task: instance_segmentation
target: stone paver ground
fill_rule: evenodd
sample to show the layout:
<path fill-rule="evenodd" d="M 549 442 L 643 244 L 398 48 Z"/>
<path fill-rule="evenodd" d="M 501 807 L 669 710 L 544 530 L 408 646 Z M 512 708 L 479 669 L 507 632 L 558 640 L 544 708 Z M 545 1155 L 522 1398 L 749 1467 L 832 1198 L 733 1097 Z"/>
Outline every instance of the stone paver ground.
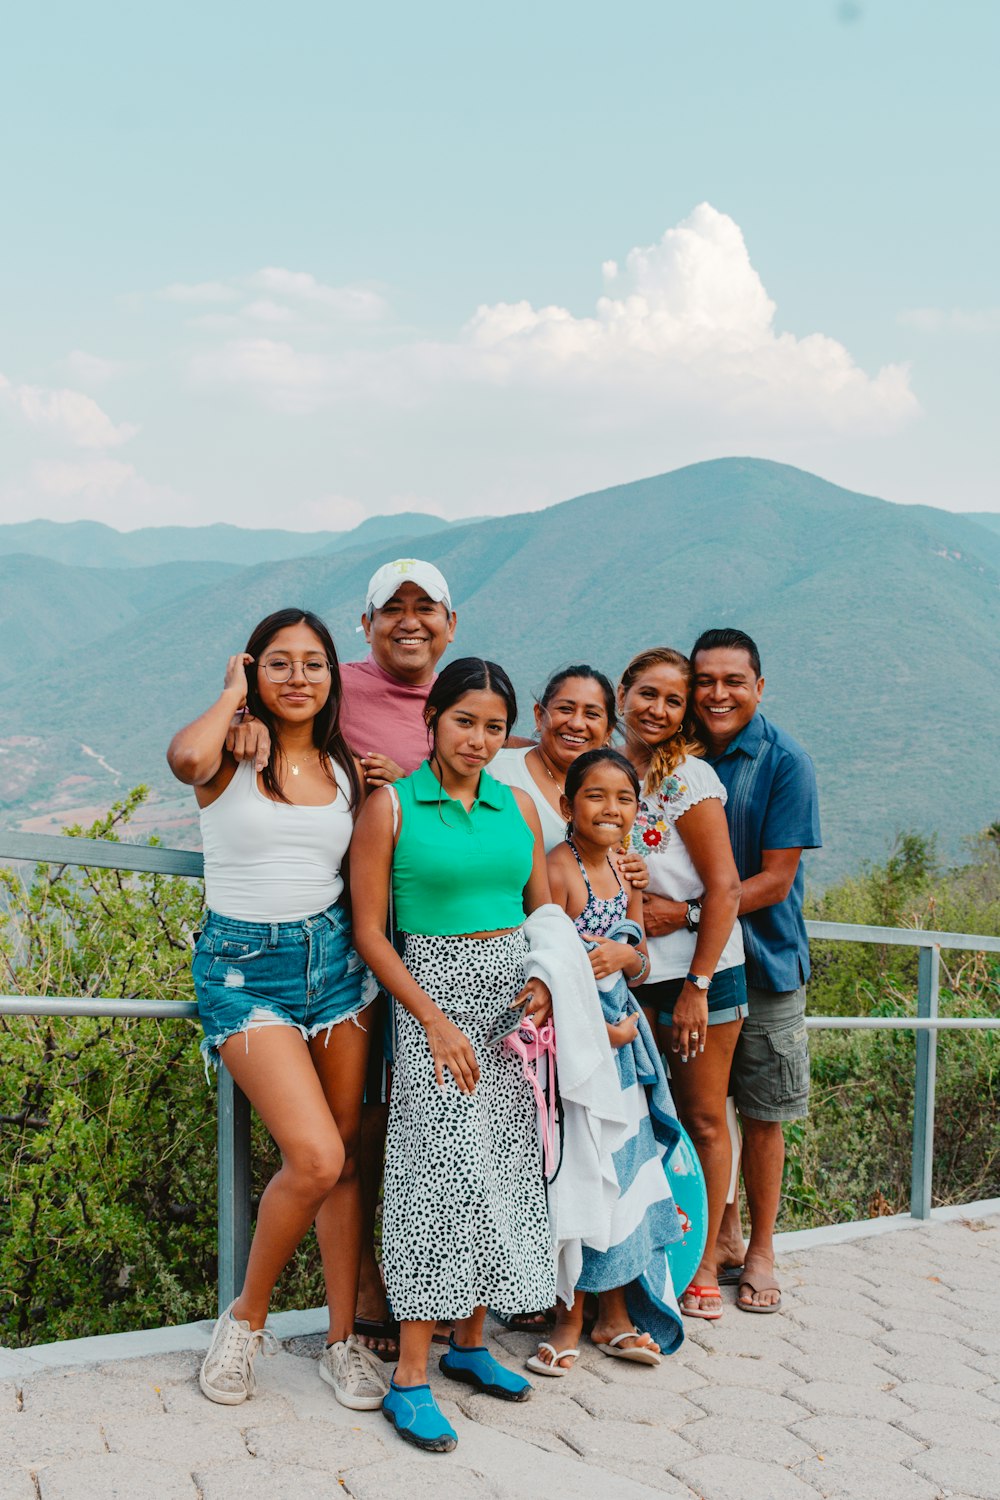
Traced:
<path fill-rule="evenodd" d="M 585 1342 L 577 1368 L 565 1380 L 536 1379 L 532 1401 L 516 1407 L 491 1400 L 434 1374 L 432 1385 L 461 1439 L 453 1455 L 424 1455 L 403 1445 L 378 1413 L 348 1413 L 316 1375 L 320 1334 L 287 1339 L 277 1357 L 258 1359 L 259 1394 L 240 1408 L 213 1407 L 196 1388 L 197 1369 L 210 1325 L 191 1325 L 190 1349 L 70 1368 L 46 1368 L 42 1351 L 0 1352 L 0 1500 L 326 1500 L 348 1494 L 358 1500 L 512 1500 L 551 1495 L 563 1500 L 670 1500 L 1000 1500 L 1000 1216 L 940 1223 L 781 1255 L 784 1306 L 776 1317 L 747 1316 L 730 1305 L 718 1324 L 688 1320 L 686 1345 L 657 1372 L 609 1359 Z M 497 1353 L 515 1365 L 533 1349 L 533 1339 L 490 1326 Z"/>

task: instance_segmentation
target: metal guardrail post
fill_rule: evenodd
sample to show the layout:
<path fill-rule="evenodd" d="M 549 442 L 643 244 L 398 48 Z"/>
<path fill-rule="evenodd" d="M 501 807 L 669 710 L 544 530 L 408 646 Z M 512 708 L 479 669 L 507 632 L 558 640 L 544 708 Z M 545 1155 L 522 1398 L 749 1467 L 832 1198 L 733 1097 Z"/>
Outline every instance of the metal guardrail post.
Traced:
<path fill-rule="evenodd" d="M 932 1205 L 937 1031 L 931 1029 L 918 1031 L 916 1039 L 915 1083 L 910 1214 L 913 1218 L 930 1219 Z M 940 947 L 936 946 L 921 946 L 919 956 L 917 1010 L 920 1018 L 937 1018 L 939 1009 Z"/>
<path fill-rule="evenodd" d="M 220 1313 L 232 1302 L 242 1288 L 248 1258 L 250 1238 L 250 1109 L 248 1101 L 224 1066 L 219 1066 L 217 1078 L 218 1120 L 218 1304 Z"/>

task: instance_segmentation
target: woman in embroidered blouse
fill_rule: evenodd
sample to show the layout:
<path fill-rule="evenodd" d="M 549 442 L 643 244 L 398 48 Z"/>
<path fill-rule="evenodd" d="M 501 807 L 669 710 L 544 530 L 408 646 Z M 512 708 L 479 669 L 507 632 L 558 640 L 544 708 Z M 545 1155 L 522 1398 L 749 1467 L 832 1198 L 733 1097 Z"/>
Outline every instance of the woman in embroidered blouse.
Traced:
<path fill-rule="evenodd" d="M 632 846 L 647 858 L 650 880 L 643 900 L 650 964 L 649 978 L 637 992 L 671 1065 L 671 1087 L 681 1120 L 692 1136 L 706 1175 L 708 1219 L 705 1257 L 680 1304 L 685 1315 L 715 1320 L 722 1312 L 714 1250 L 732 1174 L 732 1146 L 725 1112 L 732 1055 L 747 1007 L 742 933 L 738 918 L 740 890 L 724 809 L 726 793 L 714 770 L 701 759 L 704 754 L 688 714 L 691 668 L 686 656 L 663 646 L 639 653 L 625 668 L 617 693 L 626 738 L 625 753 L 642 779 L 643 793 L 632 833 Z M 686 923 L 678 929 L 668 919 L 665 902 L 686 903 Z"/>
<path fill-rule="evenodd" d="M 485 770 L 517 715 L 510 680 L 496 664 L 469 658 L 449 663 L 430 691 L 425 714 L 431 738 L 430 758 L 412 775 L 371 795 L 361 816 L 352 870 L 355 944 L 396 1003 L 396 1052 L 386 1158 L 383 1247 L 387 1292 L 400 1326 L 400 1360 L 382 1410 L 404 1439 L 431 1451 L 450 1451 L 458 1440 L 427 1385 L 427 1363 L 436 1320 L 456 1321 L 449 1348 L 439 1364 L 443 1374 L 507 1401 L 526 1400 L 531 1384 L 496 1362 L 482 1344 L 486 1304 L 508 1315 L 527 1307 L 549 1306 L 555 1300 L 555 1282 L 533 1096 L 516 1055 L 497 1043 L 510 1007 L 543 1022 L 552 1004 L 544 982 L 527 978 L 523 916 L 550 900 L 542 836 L 535 808 L 527 793 L 498 784 Z M 402 959 L 384 936 L 390 891 L 405 946 Z"/>

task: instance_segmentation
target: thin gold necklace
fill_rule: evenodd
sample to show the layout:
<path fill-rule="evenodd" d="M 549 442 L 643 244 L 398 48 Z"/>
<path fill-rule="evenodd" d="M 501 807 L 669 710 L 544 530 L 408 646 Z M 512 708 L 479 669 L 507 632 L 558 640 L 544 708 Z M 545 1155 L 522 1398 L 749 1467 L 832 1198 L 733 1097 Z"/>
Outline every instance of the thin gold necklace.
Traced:
<path fill-rule="evenodd" d="M 551 770 L 541 750 L 541 746 L 535 746 L 534 749 L 546 773 L 561 795 L 565 795 L 565 784 L 559 782 Z"/>
<path fill-rule="evenodd" d="M 292 775 L 297 777 L 300 773 L 300 764 L 296 763 L 289 762 L 289 767 Z M 307 765 L 313 759 L 319 759 L 318 751 L 315 755 L 304 758 L 301 763 L 303 765 Z"/>

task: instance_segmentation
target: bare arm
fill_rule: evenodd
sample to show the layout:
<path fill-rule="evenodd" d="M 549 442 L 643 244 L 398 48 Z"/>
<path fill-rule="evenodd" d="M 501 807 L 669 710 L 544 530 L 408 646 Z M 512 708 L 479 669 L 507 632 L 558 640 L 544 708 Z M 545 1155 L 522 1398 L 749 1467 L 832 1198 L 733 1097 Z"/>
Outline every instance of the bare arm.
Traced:
<path fill-rule="evenodd" d="M 351 884 L 354 946 L 387 991 L 424 1027 L 439 1086 L 443 1085 L 445 1067 L 462 1093 L 473 1093 L 480 1072 L 472 1046 L 460 1029 L 451 1022 L 411 975 L 385 934 L 393 852 L 393 811 L 389 793 L 381 789 L 370 796 L 358 818 L 352 849 Z"/>
<path fill-rule="evenodd" d="M 524 913 L 529 914 L 540 906 L 550 903 L 552 898 L 542 832 L 537 810 L 530 796 L 520 789 L 512 789 L 517 804 L 534 837 L 532 868 L 523 893 Z M 552 1000 L 548 985 L 538 977 L 529 980 L 512 1002 L 515 1007 L 527 1000 L 526 1015 L 541 1027 L 551 1014 Z"/>
<path fill-rule="evenodd" d="M 225 674 L 223 690 L 216 702 L 194 721 L 177 732 L 171 741 L 167 754 L 168 763 L 177 780 L 197 788 L 207 788 L 223 767 L 226 737 L 234 714 L 246 697 L 247 687 L 245 664 L 251 660 L 244 652 L 229 657 Z"/>
<path fill-rule="evenodd" d="M 696 945 L 690 972 L 711 978 L 738 916 L 741 887 L 732 852 L 728 827 L 722 802 L 718 798 L 708 797 L 677 818 L 676 826 L 704 886 Z M 686 981 L 673 1008 L 672 1047 L 685 1058 L 704 1050 L 708 1018 L 707 995 Z M 697 1032 L 697 1043 L 691 1036 L 692 1031 Z"/>
<path fill-rule="evenodd" d="M 739 914 L 744 915 L 780 903 L 788 896 L 795 878 L 802 852 L 801 848 L 762 850 L 762 871 L 742 882 Z"/>

